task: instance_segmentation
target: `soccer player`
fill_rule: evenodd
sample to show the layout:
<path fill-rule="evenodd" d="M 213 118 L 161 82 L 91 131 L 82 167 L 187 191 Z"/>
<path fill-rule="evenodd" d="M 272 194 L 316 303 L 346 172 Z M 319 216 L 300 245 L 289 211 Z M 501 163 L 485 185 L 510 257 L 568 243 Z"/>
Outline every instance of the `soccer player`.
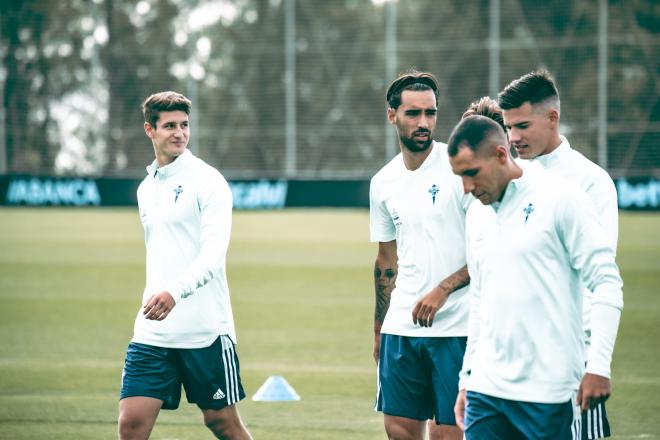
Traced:
<path fill-rule="evenodd" d="M 374 272 L 376 296 L 374 327 L 375 336 L 373 353 L 378 366 L 379 385 L 376 409 L 383 412 L 386 434 L 392 439 L 423 439 L 427 419 L 434 418 L 439 427 L 438 431 L 447 439 L 459 439 L 463 436 L 455 421 L 453 411 L 454 392 L 458 391 L 458 376 L 466 344 L 468 306 L 465 286 L 469 283 L 465 261 L 464 219 L 471 197 L 463 193 L 460 179 L 453 175 L 449 166 L 446 145 L 432 140 L 437 118 L 438 85 L 433 75 L 413 70 L 399 76 L 389 87 L 386 95 L 388 121 L 396 128 L 401 152 L 372 178 L 370 189 L 370 241 L 379 243 Z"/>
<path fill-rule="evenodd" d="M 474 115 L 482 115 L 494 120 L 504 129 L 504 123 L 501 110 L 497 102 L 488 96 L 485 96 L 475 101 L 470 104 L 461 117 L 464 118 Z M 428 426 L 429 440 L 442 440 L 442 434 L 438 432 L 441 425 L 436 425 L 433 420 L 429 420 Z M 511 153 L 517 156 L 515 149 L 511 148 Z M 469 209 L 473 209 L 477 203 L 471 204 Z"/>
<path fill-rule="evenodd" d="M 239 363 L 235 348 L 236 338 L 225 268 L 225 260 L 230 236 L 232 207 L 232 194 L 226 181 L 218 171 L 188 151 L 190 100 L 176 92 L 163 92 L 149 96 L 142 104 L 145 134 L 152 140 L 155 157 L 137 191 L 140 218 L 145 232 L 146 256 L 146 284 L 134 327 L 134 335 L 128 347 L 123 371 L 119 407 L 119 438 L 123 440 L 148 438 L 161 409 L 177 409 L 183 384 L 188 401 L 200 407 L 206 425 L 219 439 L 252 439 L 240 418 L 236 403 L 245 397 L 239 374 Z"/>
<path fill-rule="evenodd" d="M 554 80 L 548 72 L 542 70 L 528 73 L 510 83 L 498 96 L 505 124 L 509 133 L 509 142 L 519 153 L 521 158 L 540 163 L 545 169 L 555 174 L 562 176 L 587 193 L 594 205 L 600 222 L 603 227 L 608 244 L 616 254 L 618 235 L 618 206 L 616 188 L 608 173 L 572 148 L 568 140 L 560 134 L 560 100 L 558 91 Z M 596 407 L 581 413 L 582 439 L 589 440 L 610 436 L 610 428 L 604 401 Z M 590 343 L 590 303 L 593 293 L 584 286 L 584 316 L 585 342 L 588 350 Z"/>
<path fill-rule="evenodd" d="M 540 165 L 511 159 L 506 134 L 497 123 L 483 116 L 470 116 L 461 121 L 452 132 L 448 148 L 452 170 L 462 178 L 465 191 L 479 199 L 468 212 L 466 223 L 467 258 L 471 281 L 471 306 L 468 342 L 455 409 L 458 423 L 464 426 L 467 439 L 574 438 L 573 423 L 578 404 L 584 409 L 606 399 L 611 394 L 610 363 L 623 303 L 620 277 L 613 250 L 604 238 L 593 206 L 584 192 L 571 186 L 565 179 L 545 171 Z M 592 313 L 592 342 L 585 374 L 582 331 L 582 282 L 593 292 Z"/>

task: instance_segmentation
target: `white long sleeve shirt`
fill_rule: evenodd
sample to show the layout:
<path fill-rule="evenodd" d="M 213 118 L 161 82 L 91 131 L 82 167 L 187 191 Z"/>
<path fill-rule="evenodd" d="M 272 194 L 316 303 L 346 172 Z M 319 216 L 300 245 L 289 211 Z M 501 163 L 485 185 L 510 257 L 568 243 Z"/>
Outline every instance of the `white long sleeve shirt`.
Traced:
<path fill-rule="evenodd" d="M 608 173 L 577 151 L 571 148 L 569 141 L 562 136 L 560 145 L 553 151 L 546 155 L 539 156 L 531 161 L 541 163 L 542 167 L 552 173 L 563 177 L 568 181 L 575 184 L 584 191 L 593 203 L 597 213 L 597 218 L 604 231 L 604 236 L 616 254 L 618 235 L 618 199 L 615 185 Z M 583 315 L 585 335 L 585 343 L 590 344 L 591 322 L 591 309 L 592 293 L 584 287 L 584 300 Z"/>
<path fill-rule="evenodd" d="M 582 282 L 594 293 L 594 313 L 609 317 L 593 328 L 593 337 L 587 371 L 608 378 L 614 341 L 623 304 L 620 278 L 612 248 L 604 238 L 591 203 L 583 192 L 570 186 L 567 181 L 543 170 L 539 165 L 517 161 L 523 169 L 523 176 L 509 183 L 501 202 L 486 207 L 476 200 L 467 214 L 466 223 L 467 258 L 471 279 L 471 304 L 468 343 L 459 387 L 510 400 L 544 403 L 562 403 L 569 400 L 581 381 L 584 370 L 582 331 Z"/>
<path fill-rule="evenodd" d="M 226 254 L 230 237 L 232 209 L 232 195 L 228 183 L 218 171 L 187 151 L 165 167 L 158 167 L 156 161 L 146 168 L 148 174 L 139 187 L 137 193 L 140 217 L 145 233 L 146 255 L 146 284 L 143 295 L 143 306 L 152 295 L 167 290 L 174 298 L 177 304 L 163 321 L 145 320 L 140 307 L 135 321 L 133 341 L 162 347 L 179 348 L 199 348 L 209 346 L 220 334 L 227 334 L 236 342 L 236 337 L 225 267 Z"/>
<path fill-rule="evenodd" d="M 412 322 L 412 310 L 419 299 L 438 285 L 443 279 L 465 266 L 465 212 L 474 197 L 464 194 L 461 179 L 452 173 L 445 144 L 434 142 L 433 149 L 419 168 L 411 171 L 406 168 L 401 152 L 387 164 L 372 178 L 370 188 L 370 236 L 372 242 L 386 242 L 397 240 L 398 272 L 388 311 L 381 329 L 382 333 L 406 336 L 428 337 L 439 336 L 466 336 L 469 307 L 466 288 L 460 289 L 451 294 L 443 307 L 437 312 L 431 327 L 422 327 Z"/>

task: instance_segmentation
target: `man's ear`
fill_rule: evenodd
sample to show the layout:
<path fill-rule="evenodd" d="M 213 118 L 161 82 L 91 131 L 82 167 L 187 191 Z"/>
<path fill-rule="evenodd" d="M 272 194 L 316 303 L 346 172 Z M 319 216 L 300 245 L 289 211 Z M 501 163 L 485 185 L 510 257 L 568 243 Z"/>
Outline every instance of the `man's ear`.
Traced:
<path fill-rule="evenodd" d="M 387 112 L 387 118 L 389 123 L 393 125 L 397 124 L 396 123 L 396 110 L 390 107 L 388 107 Z"/>
<path fill-rule="evenodd" d="M 557 109 L 551 108 L 548 112 L 548 117 L 552 125 L 558 125 L 560 116 L 559 112 Z"/>
<path fill-rule="evenodd" d="M 151 139 L 153 139 L 155 130 L 151 125 L 150 123 L 146 122 L 144 124 L 144 130 L 147 136 Z"/>
<path fill-rule="evenodd" d="M 499 145 L 499 144 L 495 146 L 495 151 L 494 151 L 496 159 L 501 163 L 505 163 L 508 159 L 509 155 L 509 147 L 506 145 Z"/>

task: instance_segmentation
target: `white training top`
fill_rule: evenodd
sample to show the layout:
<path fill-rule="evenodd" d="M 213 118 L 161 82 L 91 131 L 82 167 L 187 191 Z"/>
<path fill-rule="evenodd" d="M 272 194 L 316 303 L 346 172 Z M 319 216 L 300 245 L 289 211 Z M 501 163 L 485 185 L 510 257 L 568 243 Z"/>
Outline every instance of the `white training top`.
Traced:
<path fill-rule="evenodd" d="M 544 170 L 538 164 L 516 161 L 523 170 L 522 177 L 509 182 L 501 202 L 488 206 L 475 202 L 468 212 L 466 220 L 467 257 L 471 280 L 471 305 L 468 344 L 459 387 L 509 400 L 545 403 L 566 403 L 578 387 L 584 371 L 584 361 L 582 333 L 582 282 L 594 293 L 593 312 L 598 318 L 594 324 L 592 347 L 589 354 L 587 372 L 609 377 L 612 352 L 623 302 L 621 289 L 622 283 L 611 246 L 604 238 L 591 203 L 582 191 L 574 188 L 565 180 Z"/>
<path fill-rule="evenodd" d="M 546 170 L 563 177 L 570 182 L 575 184 L 585 192 L 593 203 L 597 213 L 597 219 L 603 227 L 605 236 L 616 255 L 618 236 L 618 204 L 616 188 L 609 174 L 604 170 L 577 151 L 571 148 L 570 144 L 566 138 L 562 136 L 562 141 L 558 148 L 546 155 L 539 156 L 532 160 L 541 164 Z M 585 334 L 585 343 L 590 344 L 590 306 L 592 294 L 588 289 L 584 288 L 584 301 L 583 314 Z"/>
<path fill-rule="evenodd" d="M 235 342 L 236 338 L 225 268 L 226 255 L 231 231 L 232 197 L 231 191 L 226 181 L 218 171 L 187 151 L 167 166 L 158 167 L 156 160 L 147 169 L 147 176 L 140 185 L 137 192 L 140 217 L 145 231 L 146 257 L 146 284 L 143 295 L 143 306 L 153 294 L 166 290 L 175 298 L 176 305 L 163 321 L 145 320 L 140 307 L 135 321 L 133 342 L 173 348 L 199 348 L 209 346 L 220 334 L 227 334 Z"/>
<path fill-rule="evenodd" d="M 431 327 L 423 327 L 413 324 L 412 311 L 417 301 L 437 286 L 447 277 L 465 265 L 465 213 L 473 197 L 464 193 L 461 179 L 452 173 L 448 158 L 446 144 L 434 142 L 432 150 L 419 168 L 413 171 L 406 169 L 401 152 L 387 164 L 371 179 L 370 192 L 370 237 L 372 242 L 387 242 L 397 239 L 398 272 L 389 307 L 381 331 L 382 333 L 406 336 L 466 336 L 469 308 L 466 288 L 459 289 L 450 295 L 448 301 L 437 313 Z"/>

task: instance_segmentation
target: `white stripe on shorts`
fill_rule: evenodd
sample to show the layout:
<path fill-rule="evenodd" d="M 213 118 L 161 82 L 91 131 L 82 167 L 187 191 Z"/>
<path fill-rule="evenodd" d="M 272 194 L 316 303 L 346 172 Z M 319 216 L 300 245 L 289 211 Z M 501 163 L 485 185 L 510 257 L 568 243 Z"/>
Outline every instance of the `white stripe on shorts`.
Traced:
<path fill-rule="evenodd" d="M 573 421 L 571 426 L 572 438 L 574 440 L 581 440 L 582 434 L 582 412 L 580 407 L 576 405 L 577 400 L 576 399 L 576 395 L 574 394 L 571 399 L 571 403 L 573 408 Z"/>
<path fill-rule="evenodd" d="M 595 439 L 604 437 L 603 419 L 602 409 L 602 405 L 599 405 L 592 409 L 589 409 L 587 413 L 588 429 L 587 433 L 589 439 Z"/>
<path fill-rule="evenodd" d="M 380 398 L 381 391 L 380 382 L 380 372 L 379 363 L 377 364 L 376 379 L 376 392 L 377 390 L 376 396 L 376 400 L 374 406 L 374 411 L 378 411 L 378 406 Z"/>
<path fill-rule="evenodd" d="M 230 405 L 235 404 L 239 399 L 239 394 L 237 372 L 235 360 L 235 354 L 234 345 L 231 339 L 226 335 L 221 335 L 223 361 L 225 374 L 227 395 L 227 404 Z"/>

